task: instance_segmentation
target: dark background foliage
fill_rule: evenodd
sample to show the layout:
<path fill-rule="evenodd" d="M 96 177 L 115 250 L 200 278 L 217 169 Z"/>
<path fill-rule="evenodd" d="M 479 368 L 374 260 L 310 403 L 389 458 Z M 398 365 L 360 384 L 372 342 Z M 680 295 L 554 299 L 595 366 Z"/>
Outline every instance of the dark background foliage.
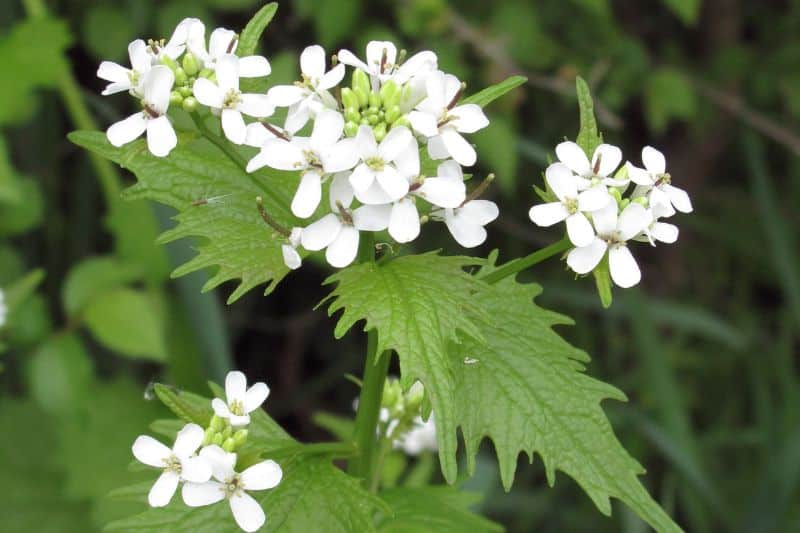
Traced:
<path fill-rule="evenodd" d="M 526 217 L 554 144 L 578 131 L 574 75 L 584 76 L 593 89 L 604 137 L 637 163 L 641 146 L 650 143 L 665 152 L 673 179 L 691 193 L 696 213 L 676 218 L 682 234 L 676 246 L 637 247 L 645 278 L 637 289 L 616 292 L 612 309 L 602 310 L 591 279 L 576 279 L 556 260 L 521 275 L 546 287 L 539 303 L 575 318 L 576 325 L 560 332 L 594 357 L 588 372 L 623 389 L 631 402 L 605 405 L 621 440 L 649 471 L 644 482 L 672 516 L 689 531 L 795 531 L 800 529 L 800 387 L 797 370 L 800 300 L 795 203 L 800 196 L 800 5 L 799 1 L 691 0 L 591 0 L 475 2 L 438 0 L 301 2 L 284 2 L 260 49 L 273 62 L 273 84 L 295 79 L 299 51 L 316 41 L 333 51 L 345 45 L 359 54 L 368 40 L 388 37 L 411 51 L 430 48 L 439 54 L 442 69 L 458 74 L 474 91 L 514 73 L 528 76 L 529 83 L 487 108 L 493 124 L 474 138 L 480 153 L 478 175 L 494 171 L 498 177 L 488 194 L 501 206 L 501 218 L 489 227 L 491 239 L 473 255 L 500 248 L 502 260 L 520 256 L 560 238 L 556 231 L 535 228 Z M 213 25 L 241 28 L 260 3 L 249 0 L 190 0 L 54 1 L 45 6 L 52 17 L 44 19 L 40 0 L 4 1 L 0 21 L 0 286 L 20 288 L 19 279 L 40 268 L 45 280 L 13 310 L 0 339 L 4 348 L 0 378 L 0 513 L 3 531 L 91 531 L 132 509 L 106 498 L 107 491 L 143 476 L 127 470 L 130 442 L 163 412 L 147 397 L 146 384 L 155 379 L 203 392 L 205 379 L 220 380 L 233 365 L 273 388 L 266 408 L 296 437 L 307 440 L 332 438 L 311 419 L 319 410 L 347 415 L 358 389 L 343 376 L 362 373 L 363 337 L 354 333 L 334 342 L 332 318 L 313 308 L 328 291 L 319 287 L 330 271 L 313 262 L 287 278 L 269 298 L 254 291 L 226 308 L 229 285 L 201 296 L 207 272 L 171 281 L 168 272 L 191 256 L 191 242 L 155 247 L 154 236 L 172 225 L 168 208 L 119 202 L 120 184 L 132 184 L 132 176 L 91 159 L 64 138 L 70 130 L 103 127 L 134 109 L 128 98 L 102 98 L 95 68 L 101 59 L 125 60 L 127 43 L 138 36 L 168 36 L 180 17 L 196 16 Z M 541 463 L 522 461 L 513 491 L 504 494 L 488 444 L 467 487 L 487 494 L 479 510 L 516 531 L 643 531 L 645 526 L 620 504 L 611 519 L 603 518 L 574 482 L 560 474 L 553 490 L 547 487 Z M 72 270 L 94 256 L 107 257 L 99 272 L 115 272 L 104 296 L 116 315 L 111 324 L 71 301 L 102 274 Z M 441 229 L 430 227 L 413 249 L 463 253 Z"/>

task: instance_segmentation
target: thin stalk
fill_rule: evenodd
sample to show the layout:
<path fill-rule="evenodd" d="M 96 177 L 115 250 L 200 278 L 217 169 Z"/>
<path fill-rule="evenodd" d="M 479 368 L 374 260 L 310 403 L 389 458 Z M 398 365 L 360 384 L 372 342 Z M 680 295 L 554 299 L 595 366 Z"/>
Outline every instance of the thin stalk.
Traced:
<path fill-rule="evenodd" d="M 516 274 L 568 249 L 572 245 L 567 237 L 546 247 L 536 251 L 529 255 L 509 262 L 497 269 L 481 278 L 485 283 L 494 284 L 508 277 Z"/>

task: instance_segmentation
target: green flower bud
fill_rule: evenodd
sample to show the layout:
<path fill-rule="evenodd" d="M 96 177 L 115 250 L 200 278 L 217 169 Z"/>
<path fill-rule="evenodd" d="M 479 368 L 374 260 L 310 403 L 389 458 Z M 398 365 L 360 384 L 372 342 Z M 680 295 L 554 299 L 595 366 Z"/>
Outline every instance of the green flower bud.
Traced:
<path fill-rule="evenodd" d="M 409 127 L 410 127 L 410 123 L 406 117 L 407 116 L 401 116 L 401 117 L 392 123 L 392 127 L 404 126 Z"/>
<path fill-rule="evenodd" d="M 388 80 L 380 89 L 380 94 L 384 107 L 389 108 L 399 104 L 401 93 L 401 89 L 392 80 Z"/>
<path fill-rule="evenodd" d="M 649 203 L 647 197 L 643 196 L 632 199 L 632 202 L 637 203 L 643 206 L 643 207 L 647 207 Z"/>
<path fill-rule="evenodd" d="M 346 109 L 353 108 L 357 110 L 359 107 L 359 103 L 358 98 L 351 88 L 345 87 L 341 89 L 341 99 L 343 104 Z"/>
<path fill-rule="evenodd" d="M 221 446 L 223 442 L 223 439 L 222 434 L 218 433 L 216 434 L 215 434 L 212 440 L 212 444 L 216 445 Z"/>
<path fill-rule="evenodd" d="M 226 452 L 233 452 L 236 448 L 236 444 L 233 438 L 228 438 L 223 442 L 222 447 Z"/>
<path fill-rule="evenodd" d="M 225 427 L 227 425 L 225 419 L 221 418 L 216 415 L 213 415 L 209 425 L 209 427 L 214 429 L 216 433 L 217 432 L 222 431 Z"/>
<path fill-rule="evenodd" d="M 213 428 L 210 427 L 205 430 L 204 435 L 203 444 L 204 446 L 209 444 L 212 442 L 216 432 Z"/>
<path fill-rule="evenodd" d="M 199 66 L 196 58 L 191 52 L 187 52 L 182 59 L 182 67 L 185 72 L 188 76 L 195 76 L 199 71 Z"/>
<path fill-rule="evenodd" d="M 175 81 L 176 85 L 185 85 L 188 80 L 188 76 L 182 67 L 175 67 Z"/>
<path fill-rule="evenodd" d="M 362 116 L 361 120 L 359 122 L 360 125 L 369 125 L 368 119 L 366 116 Z"/>
<path fill-rule="evenodd" d="M 224 440 L 232 436 L 233 432 L 233 428 L 229 425 L 225 427 L 225 428 L 221 433 L 221 434 Z"/>
<path fill-rule="evenodd" d="M 192 87 L 184 86 L 178 89 L 180 93 L 184 98 L 192 96 L 193 92 Z"/>
<path fill-rule="evenodd" d="M 164 55 L 160 60 L 162 64 L 170 68 L 174 72 L 179 68 L 177 64 L 173 59 L 166 55 Z"/>
<path fill-rule="evenodd" d="M 204 68 L 199 72 L 198 76 L 203 78 L 207 78 L 209 79 L 215 74 L 213 70 L 212 69 Z"/>
<path fill-rule="evenodd" d="M 183 96 L 180 92 L 179 90 L 175 90 L 171 92 L 170 97 L 170 105 L 176 106 L 177 105 L 181 105 L 183 101 Z"/>
<path fill-rule="evenodd" d="M 368 74 L 363 71 L 359 69 L 355 69 L 352 76 L 352 86 L 353 90 L 357 92 L 361 91 L 367 96 L 371 91 L 371 85 L 370 80 Z"/>
<path fill-rule="evenodd" d="M 398 388 L 394 386 L 397 380 L 391 380 L 387 379 L 385 383 L 382 395 L 381 404 L 382 407 L 389 407 L 394 405 L 398 399 Z"/>
<path fill-rule="evenodd" d="M 371 108 L 379 109 L 382 105 L 382 101 L 379 94 L 374 92 L 369 92 L 369 104 Z"/>
<path fill-rule="evenodd" d="M 345 134 L 349 137 L 355 137 L 359 128 L 359 123 L 355 121 L 349 121 L 344 125 L 344 130 Z"/>
<path fill-rule="evenodd" d="M 423 402 L 425 393 L 423 385 L 417 380 L 410 388 L 406 395 L 406 404 L 408 409 L 412 411 L 416 411 Z"/>
<path fill-rule="evenodd" d="M 381 142 L 387 133 L 387 124 L 384 122 L 382 122 L 373 127 L 373 131 L 377 142 Z"/>
<path fill-rule="evenodd" d="M 235 432 L 232 437 L 237 447 L 242 446 L 246 442 L 248 435 L 248 430 L 242 429 Z"/>
<path fill-rule="evenodd" d="M 357 122 L 361 120 L 361 115 L 358 110 L 356 106 L 351 107 L 347 107 L 345 110 L 345 117 L 348 121 Z"/>
<path fill-rule="evenodd" d="M 368 90 L 366 91 L 359 87 L 352 89 L 358 100 L 359 107 L 367 107 L 369 100 L 369 94 L 370 94 Z M 360 72 L 359 70 L 355 72 Z"/>
<path fill-rule="evenodd" d="M 622 200 L 621 194 L 619 190 L 615 188 L 609 188 L 608 192 L 612 195 L 618 204 L 620 204 Z"/>
<path fill-rule="evenodd" d="M 191 113 L 197 110 L 198 102 L 193 96 L 189 96 L 183 100 L 182 105 L 183 109 L 187 112 Z"/>
<path fill-rule="evenodd" d="M 373 115 L 377 116 L 380 110 L 381 109 L 377 106 L 373 106 L 371 105 L 368 109 L 367 107 L 366 113 L 369 115 Z"/>
<path fill-rule="evenodd" d="M 388 109 L 388 110 L 385 114 L 385 120 L 389 123 L 394 123 L 401 115 L 401 111 L 399 105 L 395 105 Z"/>
<path fill-rule="evenodd" d="M 367 117 L 369 125 L 376 125 L 379 121 L 380 120 L 377 114 L 371 114 Z"/>

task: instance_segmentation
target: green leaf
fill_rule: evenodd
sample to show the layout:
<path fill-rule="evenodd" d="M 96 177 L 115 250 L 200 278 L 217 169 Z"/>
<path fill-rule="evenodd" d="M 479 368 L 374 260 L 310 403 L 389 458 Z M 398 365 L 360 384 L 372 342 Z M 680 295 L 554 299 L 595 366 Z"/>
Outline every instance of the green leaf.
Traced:
<path fill-rule="evenodd" d="M 693 25 L 697 22 L 700 12 L 701 4 L 701 0 L 661 0 L 665 5 L 687 25 Z"/>
<path fill-rule="evenodd" d="M 30 272 L 20 279 L 16 281 L 6 288 L 4 293 L 5 303 L 10 314 L 34 293 L 45 277 L 45 272 L 41 269 L 37 269 Z"/>
<path fill-rule="evenodd" d="M 516 189 L 518 160 L 517 153 L 517 134 L 512 121 L 502 116 L 494 117 L 489 126 L 475 133 L 473 138 L 478 150 L 483 156 L 486 167 L 490 168 L 492 172 L 496 174 L 497 178 L 494 182 L 495 186 L 499 186 L 503 193 L 509 197 L 513 195 Z"/>
<path fill-rule="evenodd" d="M 520 76 L 512 76 L 499 83 L 486 88 L 462 100 L 461 104 L 467 104 L 472 103 L 484 107 L 490 103 L 504 95 L 510 91 L 526 82 L 527 78 Z"/>
<path fill-rule="evenodd" d="M 17 198 L 15 202 L 0 205 L 0 237 L 15 236 L 28 232 L 36 228 L 42 221 L 44 210 L 44 200 L 39 183 L 30 178 L 24 177 L 17 181 L 16 186 Z"/>
<path fill-rule="evenodd" d="M 145 280 L 154 285 L 160 284 L 166 281 L 169 277 L 171 266 L 166 250 L 157 244 L 157 238 L 161 230 L 153 205 L 143 202 L 116 202 L 110 206 L 111 210 L 105 220 L 105 224 L 114 237 L 114 252 L 120 260 L 141 271 Z"/>
<path fill-rule="evenodd" d="M 323 46 L 327 48 L 332 48 L 350 35 L 360 22 L 359 16 L 362 11 L 362 0 L 339 0 L 335 2 L 321 2 L 316 5 L 312 14 L 317 37 Z"/>
<path fill-rule="evenodd" d="M 242 56 L 247 56 L 252 55 L 257 51 L 258 43 L 264 30 L 273 18 L 278 8 L 278 4 L 273 2 L 266 5 L 259 10 L 248 23 L 241 33 L 237 50 L 237 55 Z"/>
<path fill-rule="evenodd" d="M 477 281 L 462 269 L 478 264 L 482 261 L 464 257 L 446 257 L 430 253 L 425 255 L 405 256 L 384 264 L 365 263 L 346 268 L 331 276 L 325 283 L 337 283 L 328 312 L 330 316 L 340 310 L 344 310 L 335 329 L 335 338 L 341 338 L 357 321 L 366 320 L 364 331 L 376 329 L 378 334 L 377 355 L 388 349 L 396 351 L 399 357 L 403 384 L 407 388 L 416 380 L 422 382 L 436 414 L 441 465 L 445 478 L 452 483 L 457 473 L 455 454 L 457 445 L 454 421 L 454 367 L 447 353 L 447 344 L 459 341 L 462 336 L 481 337 L 473 321 L 467 317 L 467 310 L 477 317 L 481 314 L 470 295 L 477 287 Z"/>
<path fill-rule="evenodd" d="M 123 62 L 127 60 L 127 44 L 135 38 L 135 27 L 131 22 L 130 12 L 122 6 L 106 4 L 92 6 L 83 16 L 81 28 L 83 36 L 82 40 L 88 50 L 97 58 Z M 109 32 L 107 28 L 115 28 L 115 32 Z M 192 16 L 198 16 L 194 12 Z"/>
<path fill-rule="evenodd" d="M 662 68 L 649 75 L 646 82 L 644 93 L 644 106 L 645 116 L 650 127 L 655 133 L 663 133 L 672 119 L 690 119 L 694 117 L 696 109 L 696 96 L 693 86 L 683 73 L 671 68 Z"/>
<path fill-rule="evenodd" d="M 164 384 L 156 383 L 153 389 L 159 399 L 167 408 L 184 421 L 190 423 L 194 423 L 207 428 L 213 413 L 210 400 L 199 395 L 174 388 Z"/>
<path fill-rule="evenodd" d="M 19 181 L 19 177 L 16 172 L 11 163 L 8 151 L 8 146 L 4 136 L 0 136 L 0 203 L 16 203 L 20 201 L 21 195 Z"/>
<path fill-rule="evenodd" d="M 255 198 L 262 195 L 265 207 L 272 217 L 288 227 L 295 221 L 288 208 L 298 182 L 297 173 L 261 172 L 249 174 L 208 141 L 183 137 L 168 158 L 153 157 L 147 150 L 144 141 L 137 141 L 119 149 L 109 145 L 103 132 L 74 132 L 68 136 L 72 142 L 119 164 L 135 173 L 139 183 L 123 193 L 127 199 L 150 199 L 171 206 L 180 212 L 177 216 L 178 226 L 164 233 L 159 240 L 163 243 L 187 237 L 202 237 L 196 257 L 173 272 L 175 278 L 208 267 L 218 267 L 218 272 L 204 285 L 204 290 L 210 290 L 229 280 L 240 279 L 240 283 L 227 300 L 230 304 L 259 284 L 267 283 L 266 294 L 289 272 L 283 261 L 281 250 L 282 238 L 276 238 L 260 217 L 256 209 Z"/>
<path fill-rule="evenodd" d="M 3 67 L 0 71 L 0 101 L 6 103 L 0 107 L 0 125 L 23 121 L 28 118 L 35 109 L 35 89 L 41 87 L 54 87 L 61 74 L 67 67 L 62 54 L 72 40 L 66 22 L 47 18 L 30 18 L 15 25 L 9 33 L 0 37 L 0 57 L 4 58 Z"/>
<path fill-rule="evenodd" d="M 354 432 L 355 426 L 353 418 L 347 418 L 334 414 L 323 412 L 316 412 L 312 418 L 313 422 L 318 426 L 326 430 L 339 440 L 344 441 L 351 440 Z"/>
<path fill-rule="evenodd" d="M 572 323 L 569 319 L 538 307 L 531 300 L 541 292 L 539 285 L 523 284 L 507 279 L 493 285 L 487 285 L 475 295 L 475 304 L 486 312 L 473 318 L 487 342 L 480 343 L 468 338 L 460 345 L 453 345 L 451 355 L 457 378 L 455 394 L 458 425 L 463 433 L 470 473 L 474 473 L 476 455 L 483 437 L 491 438 L 497 453 L 502 481 L 507 491 L 512 486 L 519 453 L 524 452 L 532 462 L 535 452 L 542 457 L 548 481 L 552 486 L 556 470 L 561 470 L 577 481 L 601 511 L 607 515 L 611 513 L 610 497 L 619 498 L 658 531 L 681 531 L 650 496 L 637 477 L 645 471 L 622 447 L 600 405 L 607 398 L 625 401 L 625 395 L 616 388 L 587 376 L 583 367 L 590 359 L 584 352 L 571 346 L 552 330 L 553 326 Z"/>
<path fill-rule="evenodd" d="M 141 273 L 135 268 L 119 261 L 115 258 L 110 256 L 100 256 L 87 259 L 76 265 L 69 271 L 62 289 L 62 304 L 67 315 L 72 316 L 78 313 L 94 299 L 108 290 L 118 288 L 130 282 L 140 279 Z"/>
<path fill-rule="evenodd" d="M 63 335 L 53 336 L 40 347 L 27 363 L 27 376 L 31 395 L 43 409 L 52 414 L 66 414 L 73 413 L 84 407 L 89 397 L 89 387 L 93 380 L 93 370 L 91 361 L 79 337 L 73 333 Z"/>
<path fill-rule="evenodd" d="M 579 75 L 576 79 L 576 86 L 580 115 L 580 129 L 576 141 L 587 154 L 590 161 L 597 146 L 602 143 L 602 136 L 599 132 L 594 112 L 594 107 L 592 97 L 588 85 Z"/>
<path fill-rule="evenodd" d="M 98 296 L 86 306 L 84 318 L 87 326 L 97 340 L 108 348 L 123 355 L 136 358 L 140 357 L 157 361 L 164 361 L 167 355 L 163 317 L 151 298 L 143 292 L 125 288 L 121 288 L 108 291 Z"/>
<path fill-rule="evenodd" d="M 445 486 L 417 488 L 399 488 L 382 491 L 379 495 L 392 509 L 393 514 L 379 521 L 378 531 L 385 533 L 459 533 L 500 532 L 504 530 L 502 526 L 472 512 L 468 509 L 482 499 L 480 494 L 465 492 Z"/>

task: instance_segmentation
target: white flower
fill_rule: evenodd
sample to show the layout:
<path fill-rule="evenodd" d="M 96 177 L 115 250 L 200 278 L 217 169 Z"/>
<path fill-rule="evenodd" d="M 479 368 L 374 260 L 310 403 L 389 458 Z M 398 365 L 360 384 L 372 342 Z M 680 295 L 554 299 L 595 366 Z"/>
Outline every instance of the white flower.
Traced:
<path fill-rule="evenodd" d="M 425 451 L 437 452 L 438 446 L 436 435 L 436 429 L 433 412 L 427 421 L 423 421 L 421 417 L 414 418 L 414 427 L 404 435 L 393 443 L 395 448 L 401 448 L 406 454 L 414 456 L 418 455 Z"/>
<path fill-rule="evenodd" d="M 264 525 L 266 518 L 261 505 L 245 491 L 257 491 L 271 489 L 277 486 L 282 478 L 282 469 L 275 461 L 268 460 L 257 463 L 239 473 L 235 472 L 236 454 L 228 453 L 218 446 L 212 445 L 203 449 L 199 454 L 210 463 L 214 480 L 207 481 L 203 483 L 186 483 L 183 488 L 182 495 L 185 504 L 191 507 L 207 506 L 227 499 L 237 525 L 246 532 L 254 532 Z"/>
<path fill-rule="evenodd" d="M 456 105 L 462 90 L 462 84 L 455 76 L 441 72 L 435 72 L 426 78 L 426 87 L 427 95 L 407 117 L 415 131 L 428 138 L 428 152 L 433 159 L 445 159 L 451 157 L 464 166 L 471 166 L 475 164 L 477 155 L 472 145 L 463 138 L 462 133 L 473 133 L 487 126 L 489 122 L 480 106 L 473 104 Z"/>
<path fill-rule="evenodd" d="M 367 59 L 366 63 L 357 58 L 353 53 L 345 49 L 340 50 L 337 56 L 341 63 L 360 69 L 370 75 L 372 79 L 373 90 L 377 90 L 381 84 L 391 79 L 400 86 L 421 73 L 427 73 L 436 70 L 438 61 L 436 55 L 430 51 L 419 52 L 407 60 L 401 65 L 397 65 L 397 50 L 394 44 L 388 41 L 370 41 L 366 48 Z"/>
<path fill-rule="evenodd" d="M 174 61 L 183 54 L 186 48 L 186 43 L 189 36 L 190 29 L 198 23 L 202 25 L 202 22 L 195 18 L 184 18 L 176 27 L 170 39 L 165 44 L 163 40 L 157 41 L 150 41 L 147 48 L 148 55 L 149 53 L 153 64 L 161 62 L 163 58 L 167 57 Z"/>
<path fill-rule="evenodd" d="M 239 88 L 239 80 L 242 70 L 245 66 L 236 55 L 226 54 L 217 61 L 216 68 L 217 84 L 206 78 L 198 78 L 195 82 L 193 88 L 194 95 L 200 103 L 216 110 L 221 110 L 222 129 L 228 139 L 235 144 L 244 144 L 247 134 L 247 128 L 242 114 L 258 118 L 263 118 L 273 115 L 274 109 L 265 94 L 243 94 Z"/>
<path fill-rule="evenodd" d="M 177 144 L 177 137 L 170 121 L 166 114 L 170 101 L 170 94 L 174 81 L 174 75 L 171 69 L 165 66 L 159 65 L 153 67 L 145 76 L 142 89 L 143 93 L 142 103 L 144 110 L 112 125 L 107 131 L 108 140 L 114 146 L 119 147 L 136 139 L 146 131 L 148 148 L 153 155 L 160 157 L 166 156 Z"/>
<path fill-rule="evenodd" d="M 361 125 L 355 138 L 355 142 L 360 162 L 355 168 L 350 177 L 350 182 L 359 201 L 366 204 L 382 204 L 399 200 L 408 194 L 410 178 L 419 174 L 420 163 L 417 145 L 410 130 L 403 126 L 392 128 L 378 145 L 371 126 Z"/>
<path fill-rule="evenodd" d="M 578 193 L 578 179 L 564 163 L 553 163 L 547 169 L 545 175 L 547 183 L 559 201 L 532 206 L 528 214 L 534 223 L 543 227 L 551 226 L 566 219 L 567 232 L 572 244 L 578 247 L 590 244 L 595 236 L 594 229 L 584 213 L 599 210 L 609 203 L 610 197 L 604 186 L 588 188 L 582 192 Z"/>
<path fill-rule="evenodd" d="M 281 85 L 273 87 L 267 93 L 270 100 L 276 107 L 289 107 L 286 122 L 286 129 L 292 133 L 299 131 L 307 122 L 311 118 L 324 108 L 336 109 L 339 105 L 329 91 L 341 82 L 345 73 L 345 65 L 340 63 L 326 73 L 326 57 L 324 49 L 318 45 L 313 45 L 305 48 L 300 57 L 302 80 L 292 85 Z"/>
<path fill-rule="evenodd" d="M 660 218 L 669 216 L 675 212 L 670 205 L 668 208 L 661 204 L 657 204 L 648 208 L 648 213 L 652 222 L 643 230 L 642 234 L 634 238 L 636 241 L 648 242 L 654 247 L 656 241 L 671 244 L 677 241 L 679 230 L 675 225 L 659 221 Z"/>
<path fill-rule="evenodd" d="M 8 310 L 5 301 L 4 293 L 2 289 L 0 289 L 0 328 L 5 324 L 7 317 Z"/>
<path fill-rule="evenodd" d="M 639 186 L 634 192 L 634 197 L 647 194 L 650 205 L 663 205 L 671 213 L 663 216 L 670 216 L 674 213 L 673 208 L 683 213 L 690 213 L 693 209 L 690 198 L 684 190 L 671 185 L 671 176 L 666 171 L 666 165 L 664 155 L 653 147 L 647 146 L 642 149 L 642 159 L 645 169 L 637 167 L 631 163 L 627 163 L 629 178 Z"/>
<path fill-rule="evenodd" d="M 144 435 L 138 437 L 132 447 L 132 451 L 137 460 L 149 466 L 162 469 L 163 472 L 152 487 L 148 496 L 148 502 L 153 507 L 163 507 L 169 503 L 180 481 L 186 481 L 200 483 L 207 482 L 211 476 L 211 468 L 205 460 L 194 454 L 201 445 L 204 437 L 204 430 L 196 424 L 187 424 L 178 432 L 174 445 L 171 449 L 150 436 Z"/>
<path fill-rule="evenodd" d="M 292 202 L 292 212 L 298 217 L 307 218 L 312 215 L 320 203 L 322 190 L 321 184 L 324 175 L 348 170 L 356 164 L 358 157 L 354 139 L 342 139 L 344 119 L 340 113 L 325 109 L 317 115 L 310 138 L 301 137 L 268 139 L 264 142 L 261 152 L 251 159 L 247 166 L 247 171 L 252 172 L 267 165 L 278 170 L 302 171 L 301 181 Z"/>
<path fill-rule="evenodd" d="M 622 159 L 622 153 L 618 147 L 608 144 L 601 144 L 595 149 L 591 163 L 584 151 L 576 142 L 566 141 L 558 144 L 555 151 L 560 161 L 579 177 L 579 191 L 602 184 L 609 187 L 618 187 L 627 185 L 628 181 L 623 179 L 617 179 L 610 177 L 619 166 Z"/>
<path fill-rule="evenodd" d="M 466 190 L 460 166 L 455 161 L 449 160 L 438 167 L 438 176 L 411 182 L 408 195 L 401 199 L 390 204 L 370 205 L 371 220 L 370 229 L 374 231 L 380 231 L 388 228 L 389 233 L 396 242 L 401 243 L 410 242 L 417 238 L 420 232 L 420 225 L 419 214 L 413 196 L 417 196 L 441 208 L 459 208 L 466 198 Z M 412 142 L 410 146 L 414 153 L 418 153 L 416 142 Z"/>
<path fill-rule="evenodd" d="M 359 231 L 378 231 L 384 222 L 384 211 L 377 212 L 377 208 L 384 207 L 365 205 L 352 211 L 348 210 L 353 198 L 353 191 L 348 180 L 348 173 L 337 173 L 332 180 L 330 190 L 330 205 L 333 212 L 326 215 L 303 229 L 301 240 L 302 245 L 306 250 L 315 251 L 326 249 L 326 258 L 329 264 L 337 268 L 342 268 L 350 264 L 356 258 L 359 242 Z"/>
<path fill-rule="evenodd" d="M 284 261 L 287 267 L 293 270 L 298 269 L 302 263 L 301 257 L 297 251 L 297 248 L 300 244 L 302 233 L 302 228 L 296 227 L 292 229 L 287 243 L 282 244 L 282 253 Z"/>
<path fill-rule="evenodd" d="M 572 270 L 579 274 L 587 274 L 594 269 L 608 252 L 610 275 L 615 284 L 623 288 L 631 287 L 639 283 L 641 276 L 640 270 L 633 256 L 627 246 L 628 241 L 643 231 L 651 222 L 650 215 L 644 207 L 638 203 L 630 203 L 618 216 L 618 205 L 613 201 L 600 210 L 593 212 L 592 216 L 597 235 L 591 243 L 586 246 L 574 248 L 567 256 L 567 263 Z"/>
<path fill-rule="evenodd" d="M 255 383 L 248 390 L 246 376 L 241 371 L 232 371 L 227 374 L 225 383 L 226 401 L 216 398 L 212 400 L 212 406 L 215 413 L 218 417 L 229 420 L 231 426 L 243 426 L 249 424 L 250 420 L 249 414 L 256 409 L 266 400 L 270 391 L 267 385 L 262 382 Z"/>
<path fill-rule="evenodd" d="M 226 55 L 234 54 L 238 46 L 239 37 L 234 31 L 224 28 L 216 28 L 210 35 L 208 47 L 206 49 L 205 32 L 205 25 L 200 21 L 195 19 L 195 23 L 190 26 L 188 31 L 187 46 L 190 52 L 202 62 L 204 68 L 215 69 L 219 60 Z M 271 72 L 271 67 L 266 57 L 253 55 L 249 56 L 239 57 L 240 69 L 239 78 L 247 78 L 268 76 Z"/>
<path fill-rule="evenodd" d="M 130 91 L 136 95 L 141 95 L 143 79 L 152 67 L 152 60 L 147 51 L 147 45 L 143 40 L 139 39 L 129 43 L 128 50 L 131 68 L 129 69 L 110 61 L 103 61 L 100 65 L 97 72 L 98 77 L 111 83 L 103 90 L 102 95 L 110 95 L 126 91 Z"/>

